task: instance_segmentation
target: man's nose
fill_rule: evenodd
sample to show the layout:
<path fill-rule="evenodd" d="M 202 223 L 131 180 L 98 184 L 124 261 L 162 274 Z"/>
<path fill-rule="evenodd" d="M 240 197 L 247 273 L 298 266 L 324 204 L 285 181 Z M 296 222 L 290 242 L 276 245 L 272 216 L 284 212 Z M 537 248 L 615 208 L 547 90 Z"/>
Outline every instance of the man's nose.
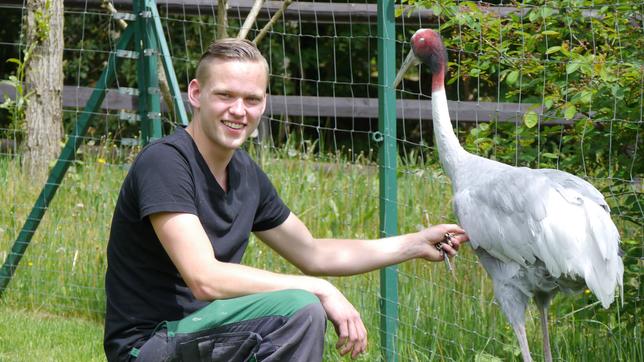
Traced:
<path fill-rule="evenodd" d="M 229 112 L 234 115 L 243 116 L 245 112 L 245 109 L 243 99 L 239 98 L 238 98 L 231 104 L 229 108 Z"/>

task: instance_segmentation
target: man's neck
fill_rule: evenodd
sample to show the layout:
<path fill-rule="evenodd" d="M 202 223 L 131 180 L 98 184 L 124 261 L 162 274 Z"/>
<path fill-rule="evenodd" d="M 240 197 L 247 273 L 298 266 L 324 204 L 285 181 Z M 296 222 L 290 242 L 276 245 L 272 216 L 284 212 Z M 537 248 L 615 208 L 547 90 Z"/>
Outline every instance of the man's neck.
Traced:
<path fill-rule="evenodd" d="M 227 192 L 227 167 L 234 154 L 235 150 L 223 149 L 214 147 L 214 144 L 208 140 L 204 134 L 200 132 L 195 132 L 195 127 L 191 122 L 186 128 L 186 132 L 190 135 L 197 146 L 198 150 L 206 162 L 211 172 L 223 190 Z"/>

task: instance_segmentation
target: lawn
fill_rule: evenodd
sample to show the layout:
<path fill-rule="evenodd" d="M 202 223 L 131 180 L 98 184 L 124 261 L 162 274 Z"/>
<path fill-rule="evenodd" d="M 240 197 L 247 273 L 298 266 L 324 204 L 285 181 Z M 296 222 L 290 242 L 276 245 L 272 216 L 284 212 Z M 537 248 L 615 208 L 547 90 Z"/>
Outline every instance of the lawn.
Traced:
<path fill-rule="evenodd" d="M 102 337 L 102 323 L 81 318 L 71 318 L 36 310 L 28 310 L 12 307 L 8 307 L 3 302 L 0 306 L 0 361 L 40 362 L 53 361 L 101 361 L 105 360 L 100 342 Z"/>

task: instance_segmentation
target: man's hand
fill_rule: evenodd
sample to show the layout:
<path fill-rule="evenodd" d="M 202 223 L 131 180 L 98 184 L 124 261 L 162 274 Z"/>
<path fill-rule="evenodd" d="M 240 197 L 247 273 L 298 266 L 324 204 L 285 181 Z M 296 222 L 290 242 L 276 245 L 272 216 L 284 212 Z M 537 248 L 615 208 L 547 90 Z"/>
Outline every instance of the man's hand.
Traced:
<path fill-rule="evenodd" d="M 441 243 L 441 249 L 451 257 L 455 256 L 461 244 L 467 242 L 469 239 L 466 233 L 460 226 L 453 224 L 441 224 L 429 227 L 418 232 L 423 244 L 423 254 L 425 259 L 433 261 L 440 261 L 444 259 L 444 254 L 435 246 Z M 446 243 L 446 235 L 449 235 L 449 241 L 452 243 Z"/>
<path fill-rule="evenodd" d="M 367 344 L 367 332 L 359 313 L 350 302 L 346 299 L 342 293 L 329 283 L 327 283 L 322 293 L 318 296 L 327 314 L 328 319 L 333 323 L 338 339 L 336 346 L 341 356 L 351 352 L 351 357 L 355 358 L 366 350 Z"/>

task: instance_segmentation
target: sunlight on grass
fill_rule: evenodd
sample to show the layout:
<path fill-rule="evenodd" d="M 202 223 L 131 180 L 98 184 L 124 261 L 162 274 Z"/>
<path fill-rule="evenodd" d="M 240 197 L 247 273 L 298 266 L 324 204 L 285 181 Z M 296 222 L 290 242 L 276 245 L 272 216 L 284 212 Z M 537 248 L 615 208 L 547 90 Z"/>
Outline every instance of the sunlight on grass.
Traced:
<path fill-rule="evenodd" d="M 89 321 L 84 319 L 73 319 L 38 311 L 13 308 L 0 304 L 0 361 L 40 362 L 45 361 L 105 361 L 101 341 L 103 332 L 102 323 Z"/>

